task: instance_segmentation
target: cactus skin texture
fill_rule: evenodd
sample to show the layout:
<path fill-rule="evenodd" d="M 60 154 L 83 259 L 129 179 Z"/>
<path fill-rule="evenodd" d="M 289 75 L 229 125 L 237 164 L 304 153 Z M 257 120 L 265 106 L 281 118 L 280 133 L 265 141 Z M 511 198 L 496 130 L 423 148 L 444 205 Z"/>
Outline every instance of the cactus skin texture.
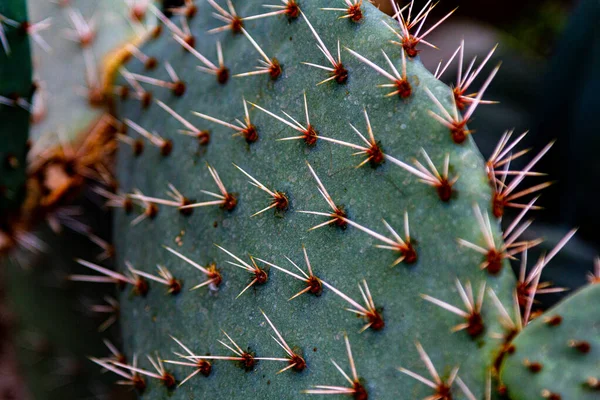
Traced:
<path fill-rule="evenodd" d="M 29 114 L 27 110 L 17 105 L 17 102 L 27 107 L 24 102 L 29 103 L 33 93 L 32 80 L 32 71 L 29 38 L 20 28 L 8 25 L 5 21 L 10 20 L 11 22 L 22 23 L 27 21 L 27 15 L 26 0 L 20 1 L 8 1 L 0 3 L 0 18 L 1 27 L 6 37 L 7 47 L 0 46 L 0 94 L 2 101 L 13 101 L 13 105 L 0 104 L 0 118 L 2 125 L 0 132 L 0 188 L 0 215 L 6 216 L 9 209 L 13 210 L 19 206 L 24 196 L 26 175 L 25 171 L 29 122 Z"/>
<path fill-rule="evenodd" d="M 173 142 L 172 154 L 165 156 L 147 142 L 143 153 L 135 158 L 129 146 L 122 146 L 118 158 L 118 177 L 122 191 L 130 193 L 136 188 L 146 195 L 162 198 L 169 182 L 194 202 L 210 200 L 201 190 L 217 191 L 205 163 L 215 168 L 227 189 L 237 195 L 238 205 L 230 212 L 216 206 L 195 208 L 192 215 L 184 216 L 175 208 L 160 206 L 157 216 L 131 227 L 130 223 L 143 208 L 129 215 L 117 210 L 114 234 L 119 269 L 126 260 L 147 273 L 155 273 L 157 264 L 166 266 L 184 285 L 178 296 L 167 295 L 164 286 L 152 283 L 147 297 L 133 297 L 129 291 L 121 293 L 121 318 L 127 354 L 153 354 L 157 350 L 163 359 L 177 360 L 173 352 L 182 350 L 169 336 L 176 337 L 197 354 L 228 355 L 229 351 L 218 343 L 225 331 L 245 350 L 256 352 L 257 357 L 283 357 L 282 349 L 269 337 L 273 332 L 261 314 L 262 309 L 292 347 L 300 349 L 308 364 L 305 371 L 276 374 L 286 363 L 261 361 L 248 373 L 232 361 L 215 360 L 209 378 L 198 375 L 172 391 L 153 379 L 142 396 L 147 399 L 175 398 L 278 399 L 306 398 L 302 391 L 316 385 L 348 385 L 329 360 L 333 359 L 349 371 L 343 336 L 347 332 L 361 382 L 372 399 L 415 399 L 434 394 L 435 390 L 397 371 L 399 366 L 429 377 L 414 345 L 415 339 L 421 342 L 444 380 L 454 366 L 460 365 L 459 377 L 481 398 L 488 370 L 500 343 L 484 334 L 473 340 L 465 331 L 450 333 L 463 319 L 419 298 L 424 293 L 457 305 L 462 304 L 453 282 L 470 280 L 476 290 L 484 279 L 509 308 L 514 279 L 508 264 L 495 277 L 480 269 L 482 255 L 457 245 L 457 238 L 484 243 L 472 209 L 474 202 L 488 210 L 491 192 L 480 155 L 470 137 L 462 144 L 453 143 L 449 131 L 427 114 L 436 107 L 424 91 L 427 86 L 449 110 L 452 92 L 424 68 L 418 58 L 406 60 L 412 93 L 407 99 L 383 96 L 389 92 L 375 85 L 389 82 L 341 47 L 343 63 L 350 73 L 346 83 L 315 84 L 328 77 L 327 72 L 301 64 L 307 62 L 328 65 L 302 16 L 289 21 L 284 15 L 246 22 L 245 27 L 269 57 L 276 57 L 284 70 L 275 82 L 266 75 L 234 78 L 223 84 L 195 69 L 201 63 L 174 41 L 165 29 L 161 38 L 148 42 L 141 50 L 160 60 L 161 66 L 149 74 L 136 59 L 126 65 L 127 70 L 169 81 L 163 65 L 167 60 L 187 87 L 184 96 L 177 97 L 167 88 L 143 86 L 200 130 L 210 130 L 210 144 L 202 145 L 194 138 L 176 133 L 185 127 L 155 104 L 146 110 L 134 99 L 117 101 L 117 117 L 131 120 Z M 276 141 L 299 133 L 249 104 L 250 119 L 258 131 L 258 141 L 248 144 L 232 130 L 192 115 L 191 110 L 228 121 L 243 117 L 243 98 L 281 116 L 281 109 L 304 124 L 304 90 L 311 124 L 323 136 L 360 143 L 348 122 L 367 135 L 362 109 L 366 107 L 376 140 L 380 140 L 384 152 L 409 163 L 424 148 L 440 169 L 446 153 L 450 155 L 450 176 L 459 175 L 451 200 L 443 203 L 434 189 L 389 161 L 376 168 L 354 168 L 363 159 L 351 156 L 354 150 L 320 140 L 311 149 L 302 141 Z M 400 70 L 402 49 L 387 42 L 395 38 L 380 21 L 394 22 L 367 2 L 363 4 L 364 18 L 359 24 L 319 9 L 324 4 L 305 0 L 299 5 L 333 54 L 337 41 L 389 70 L 380 50 L 384 49 Z M 386 323 L 381 331 L 368 330 L 359 335 L 363 320 L 342 309 L 349 305 L 325 286 L 320 297 L 306 294 L 288 302 L 289 298 L 303 288 L 301 282 L 271 267 L 268 283 L 254 286 L 235 299 L 250 281 L 248 273 L 226 262 L 234 260 L 214 245 L 218 244 L 249 262 L 248 253 L 296 272 L 286 256 L 305 269 L 301 245 L 306 248 L 315 275 L 362 304 L 357 284 L 365 279 Z M 390 267 L 398 254 L 373 247 L 379 242 L 351 225 L 345 229 L 329 226 L 308 232 L 309 228 L 327 220 L 323 217 L 303 214 L 299 210 L 328 211 L 306 164 L 308 160 L 336 204 L 344 205 L 350 219 L 387 236 L 382 217 L 403 236 L 403 216 L 406 209 L 418 258 L 415 263 Z M 225 24 L 211 17 L 212 7 L 206 2 L 198 2 L 198 14 L 188 22 L 196 40 L 196 49 L 215 63 L 217 39 L 222 43 L 225 63 L 232 75 L 253 70 L 259 55 L 244 35 L 228 32 L 210 36 L 205 31 Z M 203 266 L 216 262 L 224 280 L 216 292 L 189 289 L 206 279 L 198 271 L 163 248 L 166 244 Z M 269 196 L 252 186 L 233 162 L 270 188 L 285 192 L 290 198 L 289 211 L 269 211 L 251 218 L 252 214 L 269 205 Z M 486 332 L 501 332 L 496 310 L 487 299 L 482 310 Z M 255 15 L 264 11 L 257 3 L 239 1 L 234 3 L 239 16 Z M 180 382 L 194 369 L 164 364 Z M 455 399 L 463 396 L 455 384 L 451 390 Z M 500 240 L 498 224 L 491 224 L 495 237 Z M 153 369 L 144 359 L 142 368 Z M 139 138 L 132 128 L 127 135 Z"/>
<path fill-rule="evenodd" d="M 45 147 L 60 145 L 61 139 L 73 142 L 81 135 L 90 132 L 108 110 L 105 90 L 109 87 L 111 69 L 106 67 L 116 56 L 111 52 L 134 38 L 134 33 L 127 19 L 127 8 L 123 1 L 109 0 L 98 2 L 82 1 L 54 2 L 39 0 L 29 0 L 29 8 L 32 20 L 42 20 L 50 17 L 51 25 L 44 33 L 44 38 L 52 51 L 47 51 L 38 45 L 33 47 L 36 77 L 40 86 L 39 97 L 42 111 L 31 131 L 31 137 L 35 139 L 42 138 Z M 78 20 L 78 14 L 84 20 L 80 31 L 83 35 L 77 36 L 73 20 Z M 90 29 L 90 34 L 86 34 L 86 23 Z"/>
<path fill-rule="evenodd" d="M 600 284 L 593 284 L 585 287 L 552 308 L 546 311 L 544 315 L 531 322 L 513 341 L 515 351 L 505 358 L 501 371 L 501 378 L 508 388 L 511 399 L 520 400 L 536 399 L 543 397 L 554 399 L 595 399 L 599 396 L 600 354 L 600 311 L 597 305 L 600 298 Z M 532 370 L 527 366 L 536 365 Z"/>

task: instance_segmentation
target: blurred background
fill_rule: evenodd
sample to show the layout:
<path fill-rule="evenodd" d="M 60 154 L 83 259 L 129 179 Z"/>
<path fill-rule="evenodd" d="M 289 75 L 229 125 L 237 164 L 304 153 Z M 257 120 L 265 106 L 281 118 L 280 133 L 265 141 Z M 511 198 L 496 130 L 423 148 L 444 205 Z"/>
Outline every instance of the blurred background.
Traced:
<path fill-rule="evenodd" d="M 544 279 L 573 290 L 583 284 L 596 256 L 600 253 L 600 207 L 595 197 L 600 179 L 600 132 L 595 120 L 600 111 L 600 0 L 504 0 L 470 1 L 442 0 L 430 14 L 426 24 L 433 24 L 457 6 L 457 11 L 427 38 L 440 49 L 424 48 L 420 55 L 428 69 L 434 72 L 440 60 L 448 60 L 464 38 L 465 42 L 465 65 L 476 55 L 480 61 L 498 42 L 498 49 L 473 87 L 479 86 L 493 66 L 502 61 L 502 67 L 484 97 L 500 103 L 480 106 L 470 128 L 476 130 L 474 138 L 486 158 L 490 155 L 505 130 L 514 129 L 515 135 L 530 130 L 519 148 L 532 148 L 530 154 L 514 163 L 514 169 L 521 167 L 550 141 L 556 139 L 556 144 L 534 170 L 546 172 L 549 177 L 527 178 L 524 187 L 555 179 L 555 184 L 544 191 L 538 203 L 545 209 L 532 214 L 537 220 L 528 232 L 529 238 L 542 237 L 547 241 L 529 256 L 532 263 L 541 252 L 552 247 L 570 228 L 579 227 L 579 233 L 545 270 Z M 72 307 L 71 297 L 78 296 L 77 307 L 68 313 L 85 313 L 93 294 L 68 292 L 54 304 L 43 304 L 45 292 L 65 284 L 64 277 L 70 269 L 60 260 L 40 258 L 24 262 L 36 265 L 32 271 L 4 271 L 8 285 L 0 288 L 0 400 L 47 399 L 117 398 L 110 388 L 79 358 L 89 347 L 77 347 L 82 338 L 38 336 L 36 330 L 51 332 L 54 325 L 68 324 L 69 317 L 59 321 L 53 317 L 55 309 Z M 48 243 L 57 253 L 68 254 L 67 259 L 90 253 L 89 244 L 74 232 L 66 231 L 60 240 Z M 41 396 L 27 389 L 22 376 L 28 374 L 45 375 L 54 391 Z M 2 299 L 7 292 L 27 297 L 19 309 L 10 309 Z M 69 390 L 71 383 L 86 380 L 93 390 L 84 395 Z M 451 85 L 456 80 L 457 64 L 456 59 L 440 78 Z M 72 331 L 94 333 L 102 319 L 91 319 L 89 325 Z M 94 226 L 92 217 L 87 222 L 104 238 L 110 237 L 110 226 Z M 561 298 L 560 294 L 546 296 L 537 307 L 546 308 Z M 29 365 L 25 374 L 16 367 L 16 349 L 25 358 L 20 365 Z M 16 340 L 7 340 L 15 326 L 27 333 Z M 31 313 L 32 308 L 47 310 L 47 321 L 36 320 L 39 313 Z M 379 0 L 381 9 L 391 13 L 390 0 Z M 328 5 L 344 0 L 300 0 L 321 2 Z M 99 211 L 97 205 L 88 202 L 82 208 Z M 419 11 L 426 1 L 417 0 L 413 8 Z M 35 271 L 55 271 L 41 276 Z M 60 344 L 58 349 L 47 345 L 51 342 Z M 69 332 L 70 328 L 61 326 L 60 332 Z M 107 352 L 101 346 L 97 352 Z"/>

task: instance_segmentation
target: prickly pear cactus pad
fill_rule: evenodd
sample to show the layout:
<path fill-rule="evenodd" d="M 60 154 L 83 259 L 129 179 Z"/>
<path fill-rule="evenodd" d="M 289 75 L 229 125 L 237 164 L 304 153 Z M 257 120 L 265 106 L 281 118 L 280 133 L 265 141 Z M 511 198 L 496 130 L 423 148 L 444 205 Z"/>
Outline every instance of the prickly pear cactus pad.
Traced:
<path fill-rule="evenodd" d="M 516 400 L 541 398 L 556 399 L 598 399 L 600 387 L 600 312 L 598 305 L 600 298 L 600 285 L 596 284 L 585 287 L 532 322 L 513 342 L 515 351 L 505 359 L 501 377 L 508 388 L 511 398 Z"/>
<path fill-rule="evenodd" d="M 144 355 L 166 360 L 157 380 L 147 376 L 144 398 L 246 398 L 289 399 L 330 392 L 362 399 L 464 398 L 459 380 L 481 399 L 487 376 L 501 342 L 487 334 L 502 331 L 494 304 L 482 295 L 484 282 L 510 310 L 515 280 L 505 261 L 501 235 L 495 220 L 485 229 L 491 201 L 491 190 L 480 154 L 464 127 L 450 129 L 431 116 L 430 111 L 446 117 L 432 97 L 454 117 L 452 91 L 390 40 L 399 39 L 383 24 L 398 24 L 367 2 L 360 4 L 361 18 L 338 18 L 345 13 L 322 10 L 325 2 L 299 1 L 300 13 L 287 1 L 286 13 L 263 18 L 244 18 L 267 12 L 257 2 L 200 2 L 186 32 L 179 18 L 140 49 L 160 63 L 151 73 L 132 59 L 118 85 L 135 80 L 138 93 L 151 92 L 155 100 L 147 107 L 135 97 L 117 100 L 117 117 L 123 121 L 129 138 L 144 140 L 145 148 L 121 146 L 118 159 L 119 188 L 137 203 L 133 213 L 116 212 L 115 240 L 118 270 L 125 271 L 126 263 L 155 278 L 146 297 L 134 296 L 127 289 L 120 296 L 126 353 L 139 355 L 138 369 L 155 371 Z M 208 376 L 197 374 L 181 386 L 171 387 L 171 373 L 179 383 L 199 367 L 202 358 L 213 366 Z M 487 257 L 468 247 L 467 241 L 488 250 L 486 236 L 499 251 Z M 435 298 L 465 310 L 457 315 L 436 305 Z M 424 348 L 439 376 L 426 368 Z M 264 74 L 244 75 L 262 65 Z M 428 385 L 414 379 L 414 373 L 424 376 Z M 414 157 L 424 166 L 412 170 Z M 164 193 L 174 189 L 175 201 Z M 333 359 L 350 378 L 339 373 Z"/>
<path fill-rule="evenodd" d="M 92 129 L 104 113 L 108 111 L 105 92 L 111 78 L 110 62 L 118 56 L 113 51 L 130 41 L 134 41 L 137 35 L 144 35 L 144 29 L 141 24 L 131 22 L 126 2 L 120 0 L 86 1 L 82 0 L 68 1 L 58 1 L 32 0 L 28 2 L 31 16 L 34 21 L 42 21 L 48 26 L 40 34 L 41 38 L 38 45 L 33 47 L 33 55 L 35 67 L 35 77 L 39 87 L 33 112 L 34 123 L 31 135 L 36 141 L 41 138 L 40 147 L 44 148 L 75 140 L 77 136 Z"/>
<path fill-rule="evenodd" d="M 32 75 L 29 38 L 23 29 L 24 24 L 28 23 L 26 1 L 12 1 L 0 3 L 0 117 L 3 122 L 0 131 L 0 162 L 2 162 L 0 177 L 0 214 L 5 215 L 6 210 L 17 208 L 24 195 L 26 158 L 29 123 L 29 112 L 31 97 L 33 90 L 31 79 Z"/>

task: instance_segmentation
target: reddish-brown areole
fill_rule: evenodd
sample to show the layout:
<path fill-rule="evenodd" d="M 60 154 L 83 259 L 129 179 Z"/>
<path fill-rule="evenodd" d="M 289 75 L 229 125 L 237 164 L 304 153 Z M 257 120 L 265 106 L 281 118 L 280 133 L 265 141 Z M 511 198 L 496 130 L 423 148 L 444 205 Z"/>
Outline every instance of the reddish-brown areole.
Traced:
<path fill-rule="evenodd" d="M 169 293 L 175 295 L 179 293 L 180 293 L 182 286 L 181 281 L 178 280 L 174 278 L 169 281 Z"/>
<path fill-rule="evenodd" d="M 241 365 L 244 369 L 248 371 L 253 369 L 257 362 L 255 358 L 251 353 L 247 352 L 243 352 L 241 358 Z"/>
<path fill-rule="evenodd" d="M 482 316 L 479 312 L 472 312 L 467 320 L 468 325 L 466 329 L 467 333 L 473 338 L 477 337 L 482 334 L 485 328 Z"/>
<path fill-rule="evenodd" d="M 290 365 L 294 365 L 293 370 L 299 372 L 303 371 L 306 367 L 307 366 L 305 360 L 300 355 L 296 354 L 295 354 L 291 357 L 290 358 L 289 363 Z"/>
<path fill-rule="evenodd" d="M 322 291 L 322 285 L 321 280 L 314 276 L 310 276 L 308 279 L 307 283 L 307 287 L 311 288 L 310 289 L 309 292 L 315 295 L 320 295 Z"/>
<path fill-rule="evenodd" d="M 216 265 L 217 264 L 211 263 L 207 268 L 208 272 L 207 276 L 209 280 L 212 280 L 212 285 L 216 287 L 220 286 L 222 282 L 222 276 Z"/>
<path fill-rule="evenodd" d="M 240 132 L 242 136 L 246 141 L 249 144 L 256 142 L 259 138 L 257 129 L 256 128 L 253 124 L 248 124 L 247 127 Z"/>
<path fill-rule="evenodd" d="M 366 390 L 362 384 L 358 382 L 354 382 L 353 385 L 354 392 L 353 396 L 354 400 L 368 400 L 368 394 Z"/>
<path fill-rule="evenodd" d="M 208 377 L 212 371 L 212 365 L 210 362 L 205 360 L 199 359 L 196 364 L 198 370 L 199 368 L 200 372 L 200 373 L 206 377 Z"/>
<path fill-rule="evenodd" d="M 439 185 L 435 186 L 439 197 L 443 202 L 448 202 L 451 198 L 453 193 L 452 189 L 452 185 L 447 178 L 442 178 Z"/>
<path fill-rule="evenodd" d="M 310 147 L 314 146 L 316 143 L 318 138 L 318 134 L 317 130 L 315 130 L 313 126 L 309 124 L 307 127 L 306 131 L 302 132 L 304 137 L 303 139 L 306 144 Z"/>
<path fill-rule="evenodd" d="M 193 208 L 179 208 L 179 212 L 183 215 L 185 216 L 189 216 L 193 214 Z M 183 197 L 181 204 L 181 206 L 187 206 L 193 203 L 194 202 L 185 197 Z"/>
<path fill-rule="evenodd" d="M 336 63 L 334 67 L 334 72 L 333 70 L 332 74 L 335 78 L 335 80 L 338 84 L 342 84 L 346 82 L 347 82 L 348 76 L 348 72 L 347 70 L 342 63 Z"/>
<path fill-rule="evenodd" d="M 224 66 L 221 67 L 216 70 L 216 76 L 217 82 L 221 84 L 224 84 L 228 81 L 229 77 L 229 69 Z"/>
<path fill-rule="evenodd" d="M 416 47 L 417 46 L 419 42 L 414 36 L 410 35 L 409 36 L 404 38 L 402 41 L 402 46 L 407 56 L 412 58 L 418 55 L 419 51 Z"/>
<path fill-rule="evenodd" d="M 383 317 L 379 311 L 375 310 L 374 311 L 370 313 L 367 315 L 367 319 L 370 324 L 370 328 L 377 331 L 382 329 L 385 327 L 385 323 Z"/>
<path fill-rule="evenodd" d="M 296 1 L 294 0 L 289 0 L 287 3 L 285 10 L 285 15 L 289 16 L 287 17 L 293 19 L 297 18 L 300 14 L 300 9 Z"/>
<path fill-rule="evenodd" d="M 167 156 L 171 153 L 173 146 L 173 144 L 171 140 L 165 140 L 163 144 L 160 149 L 161 153 L 161 155 L 166 156 Z"/>
<path fill-rule="evenodd" d="M 225 197 L 222 204 L 221 203 L 221 208 L 222 208 L 228 211 L 232 211 L 236 207 L 237 203 L 237 198 L 232 193 L 228 193 L 223 197 Z"/>
<path fill-rule="evenodd" d="M 408 80 L 409 79 L 400 79 L 395 81 L 395 85 L 398 92 L 398 96 L 403 99 L 405 99 L 411 96 L 412 92 L 412 88 Z"/>
<path fill-rule="evenodd" d="M 503 260 L 504 258 L 502 253 L 494 249 L 492 249 L 487 252 L 486 259 L 488 263 L 487 269 L 488 273 L 492 275 L 496 275 L 502 270 L 503 264 Z"/>
<path fill-rule="evenodd" d="M 350 17 L 350 19 L 354 22 L 359 22 L 362 20 L 363 16 L 362 9 L 361 10 L 362 0 L 361 1 L 348 7 L 347 12 L 347 13 Z"/>
<path fill-rule="evenodd" d="M 418 258 L 418 256 L 416 251 L 412 243 L 410 242 L 406 242 L 406 246 L 405 246 L 401 249 L 402 255 L 403 253 L 404 258 L 403 262 L 407 264 L 412 264 L 416 262 Z"/>
<path fill-rule="evenodd" d="M 270 65 L 269 70 L 269 75 L 272 81 L 273 80 L 277 80 L 281 74 L 282 72 L 282 68 L 279 62 L 276 58 L 273 58 Z"/>
<path fill-rule="evenodd" d="M 235 17 L 234 15 L 231 21 L 231 29 L 234 34 L 238 34 L 242 32 L 242 27 L 243 29 L 244 25 L 242 18 L 236 15 Z"/>

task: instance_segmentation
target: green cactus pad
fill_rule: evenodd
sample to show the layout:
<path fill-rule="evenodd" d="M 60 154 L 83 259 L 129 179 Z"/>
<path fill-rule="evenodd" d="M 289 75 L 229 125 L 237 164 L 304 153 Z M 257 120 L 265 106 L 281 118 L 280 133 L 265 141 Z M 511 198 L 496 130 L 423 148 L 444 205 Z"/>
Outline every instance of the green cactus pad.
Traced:
<path fill-rule="evenodd" d="M 99 119 L 108 109 L 102 98 L 109 77 L 107 68 L 114 50 L 135 39 L 135 34 L 130 21 L 126 3 L 121 0 L 109 0 L 98 2 L 77 0 L 66 3 L 41 0 L 29 0 L 29 10 L 33 20 L 50 19 L 51 26 L 43 35 L 50 48 L 49 52 L 40 46 L 33 46 L 33 55 L 35 63 L 35 72 L 40 88 L 38 92 L 40 105 L 45 111 L 41 112 L 37 122 L 33 125 L 31 135 L 34 140 L 42 138 L 44 147 L 61 144 L 61 140 L 75 141 L 78 135 L 91 130 Z M 91 28 L 92 35 L 84 36 L 90 40 L 89 44 L 85 45 L 78 41 L 73 21 L 83 19 L 81 32 L 86 32 L 85 23 Z"/>
<path fill-rule="evenodd" d="M 390 82 L 345 50 L 346 46 L 389 71 L 382 48 L 401 71 L 401 48 L 388 42 L 396 38 L 381 22 L 395 23 L 366 1 L 362 6 L 364 16 L 358 23 L 322 9 L 318 2 L 304 1 L 299 5 L 329 50 L 337 57 L 337 39 L 341 47 L 341 60 L 348 73 L 347 82 L 316 84 L 329 77 L 328 72 L 301 63 L 328 64 L 302 15 L 290 20 L 282 15 L 244 22 L 244 27 L 270 58 L 276 58 L 283 70 L 276 80 L 267 75 L 236 77 L 232 75 L 252 71 L 261 57 L 245 36 L 228 31 L 212 35 L 205 32 L 226 24 L 210 16 L 213 10 L 208 2 L 198 2 L 198 14 L 189 22 L 197 50 L 217 65 L 217 40 L 221 43 L 229 78 L 224 84 L 195 67 L 205 65 L 176 42 L 166 28 L 160 38 L 149 42 L 141 49 L 161 63 L 155 71 L 147 72 L 134 60 L 126 66 L 129 71 L 172 82 L 164 67 L 168 60 L 186 91 L 141 84 L 164 104 L 144 108 L 138 99 L 117 100 L 117 117 L 129 123 L 128 136 L 139 140 L 136 124 L 171 142 L 158 148 L 147 141 L 143 152 L 136 157 L 129 146 L 119 148 L 118 177 L 123 193 L 138 189 L 145 195 L 164 199 L 170 182 L 192 203 L 216 200 L 202 191 L 219 192 L 206 163 L 217 171 L 227 191 L 235 196 L 237 205 L 194 208 L 192 215 L 183 215 L 177 208 L 159 205 L 158 214 L 131 226 L 143 207 L 128 215 L 118 209 L 114 231 L 118 270 L 129 260 L 137 269 L 156 275 L 156 265 L 164 265 L 184 286 L 178 295 L 166 294 L 169 288 L 153 281 L 147 297 L 136 297 L 126 290 L 120 297 L 127 354 L 154 354 L 157 350 L 163 359 L 179 360 L 173 352 L 184 351 L 170 336 L 175 337 L 197 355 L 230 355 L 230 351 L 217 342 L 224 339 L 223 330 L 245 351 L 254 352 L 256 357 L 285 357 L 285 352 L 270 337 L 274 332 L 261 314 L 262 309 L 289 345 L 303 355 L 308 367 L 301 372 L 276 373 L 288 364 L 263 360 L 248 371 L 231 361 L 213 360 L 210 376 L 197 375 L 180 387 L 170 390 L 150 377 L 144 399 L 216 397 L 231 399 L 284 399 L 307 398 L 302 392 L 316 385 L 349 386 L 329 360 L 333 359 L 349 372 L 344 336 L 347 332 L 361 385 L 372 399 L 415 399 L 434 394 L 435 390 L 396 370 L 400 366 L 431 379 L 413 343 L 419 340 L 444 380 L 457 365 L 460 377 L 476 395 L 481 395 L 499 342 L 483 334 L 473 339 L 465 331 L 450 333 L 464 319 L 421 299 L 423 293 L 462 307 L 454 280 L 470 281 L 476 289 L 483 280 L 509 305 L 515 280 L 506 262 L 496 277 L 479 268 L 485 256 L 457 244 L 458 237 L 485 246 L 472 204 L 488 209 L 491 193 L 481 156 L 470 138 L 460 145 L 453 142 L 449 130 L 427 114 L 436 107 L 425 91 L 427 87 L 450 111 L 453 92 L 431 75 L 417 58 L 407 58 L 407 74 L 412 92 L 405 98 L 384 96 L 394 89 L 376 87 Z M 412 165 L 412 157 L 423 161 L 422 147 L 440 170 L 448 153 L 450 177 L 459 176 L 448 202 L 442 201 L 436 190 L 388 160 L 375 169 L 368 164 L 355 168 L 364 158 L 351 155 L 355 150 L 318 138 L 312 147 L 303 140 L 279 141 L 302 134 L 248 103 L 250 119 L 259 137 L 232 137 L 234 130 L 194 115 L 193 111 L 228 122 L 244 118 L 243 99 L 284 118 L 283 110 L 304 125 L 304 92 L 306 96 L 311 127 L 320 135 L 357 144 L 363 144 L 348 123 L 367 136 L 363 107 L 368 113 L 374 134 L 384 153 Z M 373 246 L 382 243 L 348 222 L 345 229 L 332 225 L 308 231 L 328 219 L 299 211 L 331 212 L 307 166 L 309 162 L 333 200 L 352 221 L 390 238 L 382 217 L 404 238 L 404 214 L 406 210 L 417 261 L 390 267 L 399 254 Z M 330 286 L 363 304 L 358 285 L 365 279 L 386 326 L 359 333 L 365 322 L 343 308 L 350 306 Z M 308 293 L 287 301 L 307 285 L 257 258 L 299 274 L 286 256 L 306 271 L 301 246 L 305 245 L 314 275 L 326 282 L 319 297 Z M 163 248 L 169 246 L 204 267 L 215 262 L 223 280 L 216 291 L 205 287 L 188 291 L 207 279 L 199 270 Z M 234 260 L 215 243 L 249 263 L 251 254 L 269 278 L 236 297 L 255 276 L 227 262 Z M 269 195 L 248 183 L 249 179 L 233 163 L 272 190 L 284 192 L 290 204 L 250 217 L 271 203 Z M 482 312 L 485 331 L 501 331 L 494 306 L 485 300 Z M 238 1 L 234 3 L 239 16 L 255 15 L 267 11 L 255 3 Z M 164 364 L 181 382 L 194 368 Z M 180 114 L 193 128 L 168 114 L 168 108 Z M 191 130 L 203 140 L 177 133 L 182 129 Z M 493 223 L 493 234 L 500 243 L 499 227 Z M 461 399 L 462 393 L 454 385 L 452 395 Z M 153 369 L 143 360 L 142 369 Z M 206 131 L 210 131 L 210 142 L 206 144 Z"/>
<path fill-rule="evenodd" d="M 32 71 L 29 38 L 23 31 L 19 24 L 28 22 L 26 1 L 8 1 L 0 3 L 0 36 L 6 40 L 0 42 L 0 120 L 2 124 L 0 131 L 0 190 L 0 214 L 6 216 L 9 209 L 16 209 L 22 200 L 25 190 L 26 175 L 25 171 L 29 125 L 29 105 L 33 91 L 32 84 Z"/>
<path fill-rule="evenodd" d="M 515 351 L 506 358 L 501 370 L 501 377 L 508 389 L 510 398 L 514 400 L 547 399 L 572 399 L 589 400 L 598 398 L 600 386 L 597 384 L 600 379 L 600 310 L 598 306 L 600 299 L 600 284 L 586 286 L 533 321 L 521 332 L 513 342 Z M 534 364 L 533 370 L 538 372 L 533 372 L 530 366 Z"/>

